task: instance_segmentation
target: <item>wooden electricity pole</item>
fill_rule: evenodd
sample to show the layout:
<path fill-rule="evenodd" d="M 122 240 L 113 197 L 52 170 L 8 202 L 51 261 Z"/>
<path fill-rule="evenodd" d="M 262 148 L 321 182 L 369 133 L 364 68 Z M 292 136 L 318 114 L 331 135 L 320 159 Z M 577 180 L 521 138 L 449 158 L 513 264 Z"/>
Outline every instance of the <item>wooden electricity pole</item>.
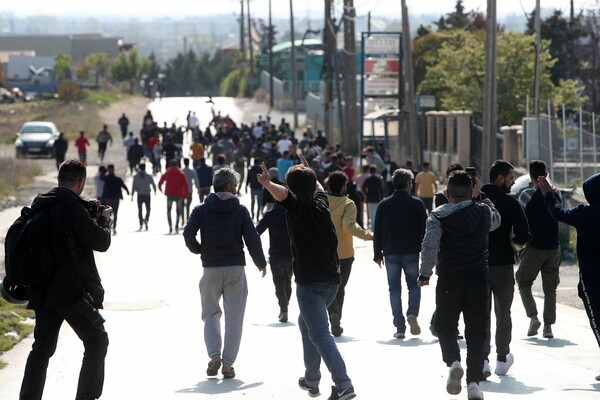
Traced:
<path fill-rule="evenodd" d="M 241 9 L 240 20 L 240 50 L 243 60 L 245 57 L 245 52 L 244 27 L 244 20 L 245 16 L 244 11 L 244 0 L 240 0 Z"/>
<path fill-rule="evenodd" d="M 290 10 L 290 27 L 291 49 L 291 58 L 292 80 L 292 85 L 291 92 L 292 100 L 293 116 L 294 120 L 293 125 L 295 131 L 298 126 L 298 116 L 297 93 L 297 74 L 296 55 L 294 25 L 293 0 L 289 0 Z"/>
<path fill-rule="evenodd" d="M 331 16 L 331 0 L 325 0 L 324 42 L 323 79 L 325 82 L 324 105 L 324 133 L 326 137 L 332 138 L 333 131 L 332 126 L 332 100 L 333 96 L 332 67 L 332 59 L 336 52 L 335 45 L 335 35 L 333 23 Z"/>
<path fill-rule="evenodd" d="M 356 15 L 353 0 L 344 0 L 344 19 L 343 23 L 344 29 L 343 79 L 343 87 L 345 103 L 345 120 L 344 129 L 341 133 L 343 148 L 350 154 L 358 154 L 358 134 L 360 130 L 358 126 L 358 118 L 356 76 L 356 49 L 355 22 L 354 20 Z"/>
<path fill-rule="evenodd" d="M 407 147 L 410 152 L 410 157 L 418 163 L 422 163 L 419 142 L 416 109 L 414 78 L 414 70 L 412 56 L 412 51 L 409 22 L 408 11 L 406 4 L 406 0 L 402 0 L 402 34 L 403 44 L 404 72 L 406 81 L 405 88 L 405 108 L 408 113 L 408 124 Z"/>
<path fill-rule="evenodd" d="M 496 158 L 497 111 L 497 74 L 496 63 L 497 53 L 496 4 L 496 0 L 488 0 L 487 5 L 486 28 L 486 66 L 484 90 L 484 113 L 483 118 L 484 128 L 482 140 L 482 163 L 480 172 L 481 176 L 486 176 L 489 169 Z"/>
<path fill-rule="evenodd" d="M 250 5 L 250 0 L 247 0 L 247 11 L 248 31 L 248 35 L 249 55 L 250 77 L 254 77 L 254 60 L 253 51 L 252 28 L 251 20 Z"/>
<path fill-rule="evenodd" d="M 269 100 L 270 110 L 272 110 L 274 106 L 274 99 L 273 76 L 273 56 L 272 52 L 274 31 L 272 23 L 272 15 L 271 0 L 269 0 L 269 36 L 268 40 L 269 52 L 269 59 L 268 63 L 269 67 Z"/>

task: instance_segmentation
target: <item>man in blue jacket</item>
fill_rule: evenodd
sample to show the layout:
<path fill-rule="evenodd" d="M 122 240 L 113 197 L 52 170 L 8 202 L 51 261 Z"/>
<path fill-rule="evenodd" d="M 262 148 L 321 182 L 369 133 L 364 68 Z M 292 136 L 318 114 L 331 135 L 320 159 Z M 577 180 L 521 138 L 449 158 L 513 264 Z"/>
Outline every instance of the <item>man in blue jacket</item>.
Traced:
<path fill-rule="evenodd" d="M 263 252 L 260 238 L 254 226 L 247 209 L 241 205 L 237 196 L 238 174 L 228 168 L 223 168 L 216 172 L 213 179 L 214 193 L 209 194 L 203 203 L 194 208 L 183 233 L 186 245 L 193 254 L 200 254 L 203 268 L 203 273 L 200 283 L 200 290 L 202 309 L 202 319 L 204 323 L 204 339 L 210 359 L 207 370 L 207 376 L 215 376 L 222 364 L 223 378 L 235 378 L 234 364 L 239 350 L 248 289 L 244 268 L 245 262 L 243 241 L 245 243 L 255 264 L 264 278 L 266 271 L 266 262 Z M 219 303 L 222 296 L 225 319 L 225 342 L 222 348 L 220 318 L 223 313 Z M 200 243 L 195 237 L 200 230 Z"/>

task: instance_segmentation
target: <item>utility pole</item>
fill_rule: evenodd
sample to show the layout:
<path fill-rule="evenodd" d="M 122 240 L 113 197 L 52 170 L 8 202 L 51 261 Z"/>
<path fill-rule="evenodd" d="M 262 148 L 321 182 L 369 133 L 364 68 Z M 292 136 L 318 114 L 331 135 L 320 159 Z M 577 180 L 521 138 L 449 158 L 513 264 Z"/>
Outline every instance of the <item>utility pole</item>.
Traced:
<path fill-rule="evenodd" d="M 331 0 L 325 0 L 325 9 L 324 46 L 323 77 L 325 82 L 324 105 L 324 134 L 331 139 L 333 134 L 332 125 L 332 100 L 333 94 L 332 69 L 332 58 L 336 51 L 335 44 L 335 34 L 333 24 L 331 17 Z"/>
<path fill-rule="evenodd" d="M 344 19 L 343 23 L 344 29 L 343 80 L 345 104 L 345 126 L 341 133 L 343 147 L 349 154 L 357 154 L 358 150 L 358 134 L 359 130 L 357 125 L 358 119 L 356 79 L 356 64 L 355 60 L 356 50 L 355 23 L 354 19 L 356 15 L 353 0 L 344 0 Z"/>
<path fill-rule="evenodd" d="M 536 7 L 534 13 L 534 20 L 535 40 L 534 44 L 535 48 L 535 64 L 534 87 L 534 114 L 537 120 L 539 125 L 539 108 L 540 80 L 540 73 L 541 71 L 539 57 L 540 53 L 541 39 L 541 29 L 540 6 L 540 0 L 536 0 Z"/>
<path fill-rule="evenodd" d="M 418 125 L 417 120 L 415 95 L 414 76 L 414 69 L 412 57 L 412 51 L 409 22 L 408 11 L 406 4 L 406 0 L 402 0 L 402 29 L 404 70 L 406 82 L 405 89 L 405 107 L 408 114 L 408 125 L 407 146 L 410 152 L 410 157 L 417 161 L 417 163 L 421 164 L 421 155 L 419 143 Z"/>
<path fill-rule="evenodd" d="M 250 58 L 249 62 L 250 70 L 250 77 L 252 78 L 254 75 L 254 62 L 253 51 L 252 28 L 251 20 L 250 5 L 250 0 L 247 0 L 247 12 L 248 34 L 248 38 L 249 52 Z"/>
<path fill-rule="evenodd" d="M 496 157 L 497 105 L 497 86 L 496 53 L 497 42 L 496 15 L 496 0 L 488 0 L 487 5 L 486 28 L 486 67 L 484 91 L 484 128 L 482 140 L 482 163 L 480 172 L 484 177 Z"/>
<path fill-rule="evenodd" d="M 272 22 L 272 15 L 271 0 L 269 0 L 269 36 L 268 40 L 269 52 L 269 100 L 270 110 L 272 110 L 274 106 L 274 98 L 273 77 L 273 56 L 272 52 L 273 42 L 273 37 L 274 33 Z"/>
<path fill-rule="evenodd" d="M 245 58 L 245 54 L 244 27 L 244 0 L 240 0 L 241 7 L 240 24 L 240 51 L 243 59 Z"/>
<path fill-rule="evenodd" d="M 297 74 L 296 55 L 294 25 L 293 0 L 289 0 L 290 10 L 290 27 L 291 49 L 291 58 L 292 80 L 291 97 L 292 95 L 292 104 L 294 120 L 294 132 L 298 126 L 298 117 L 297 94 Z"/>

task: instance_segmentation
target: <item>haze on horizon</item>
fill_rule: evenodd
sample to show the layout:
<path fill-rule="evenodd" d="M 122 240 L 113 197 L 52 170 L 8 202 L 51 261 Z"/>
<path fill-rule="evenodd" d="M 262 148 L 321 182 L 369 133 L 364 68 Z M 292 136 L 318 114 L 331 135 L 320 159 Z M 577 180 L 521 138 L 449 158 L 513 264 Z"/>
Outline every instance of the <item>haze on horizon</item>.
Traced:
<path fill-rule="evenodd" d="M 179 20 L 188 16 L 231 14 L 240 14 L 240 0 L 222 0 L 218 2 L 207 0 L 198 0 L 194 3 L 187 0 L 169 0 L 167 10 L 164 3 L 157 1 L 141 2 L 128 0 L 102 0 L 100 10 L 97 1 L 85 0 L 74 2 L 70 0 L 28 0 L 1 0 L 0 13 L 11 13 L 18 17 L 41 15 L 73 17 L 78 16 L 89 17 L 136 18 L 144 19 L 164 16 Z M 401 17 L 400 0 L 355 0 L 357 17 L 366 16 L 369 10 L 373 16 Z M 407 0 L 410 14 L 445 14 L 454 10 L 457 0 Z M 498 0 L 497 5 L 497 13 L 499 17 L 514 14 L 528 14 L 535 8 L 535 0 Z M 323 11 L 323 0 L 304 0 L 294 2 L 294 13 L 297 18 L 320 17 Z M 268 14 L 268 0 L 251 0 L 250 5 L 251 15 L 260 18 L 266 18 Z M 289 2 L 281 0 L 272 0 L 272 10 L 274 18 L 289 18 Z M 569 14 L 570 0 L 541 0 L 541 7 L 545 9 L 560 8 L 564 14 Z M 487 6 L 485 0 L 464 0 L 463 4 L 466 10 L 474 9 L 485 12 Z M 576 11 L 600 7 L 600 0 L 575 0 Z M 335 15 L 342 13 L 341 6 L 334 10 Z"/>

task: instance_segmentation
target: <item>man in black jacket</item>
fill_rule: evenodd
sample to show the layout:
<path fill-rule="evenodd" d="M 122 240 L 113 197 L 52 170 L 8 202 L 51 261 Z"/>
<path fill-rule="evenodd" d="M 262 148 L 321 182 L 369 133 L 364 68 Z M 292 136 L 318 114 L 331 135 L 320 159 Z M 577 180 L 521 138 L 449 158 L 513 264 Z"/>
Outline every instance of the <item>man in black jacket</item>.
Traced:
<path fill-rule="evenodd" d="M 489 362 L 491 335 L 491 307 L 493 301 L 496 320 L 496 328 L 495 339 L 497 358 L 495 373 L 499 375 L 506 375 L 514 361 L 514 357 L 510 351 L 510 345 L 512 334 L 511 308 L 514 295 L 514 264 L 515 260 L 512 242 L 523 246 L 531 237 L 526 217 L 517 200 L 509 195 L 510 189 L 514 183 L 514 167 L 508 162 L 501 160 L 496 160 L 490 170 L 490 183 L 483 186 L 481 190 L 492 202 L 501 215 L 501 227 L 489 233 L 488 310 L 488 323 L 484 367 L 484 378 L 490 377 L 491 373 Z"/>
<path fill-rule="evenodd" d="M 397 169 L 392 176 L 392 180 L 395 190 L 393 194 L 382 201 L 376 209 L 373 240 L 374 252 L 374 261 L 380 266 L 385 263 L 394 325 L 396 329 L 393 337 L 401 339 L 405 338 L 406 322 L 409 323 L 411 335 L 419 335 L 421 330 L 417 320 L 420 306 L 421 290 L 417 285 L 419 254 L 424 234 L 427 217 L 426 209 L 422 200 L 411 195 L 413 173 L 405 169 Z M 401 292 L 402 288 L 401 273 L 403 271 L 408 289 L 408 307 L 405 318 L 403 313 Z"/>
<path fill-rule="evenodd" d="M 532 237 L 531 241 L 525 245 L 520 255 L 520 263 L 516 275 L 520 295 L 527 315 L 530 319 L 530 323 L 527 336 L 536 336 L 541 323 L 538 318 L 536 303 L 533 297 L 531 287 L 540 272 L 544 294 L 543 333 L 543 338 L 554 338 L 551 326 L 556 320 L 556 291 L 560 281 L 559 270 L 561 255 L 558 237 L 558 221 L 553 218 L 545 207 L 544 195 L 538 187 L 538 177 L 548 177 L 545 163 L 540 160 L 534 160 L 529 163 L 531 180 L 533 187 L 523 191 L 518 200 L 526 214 Z"/>
<path fill-rule="evenodd" d="M 130 193 L 122 178 L 115 175 L 115 168 L 113 164 L 109 164 L 107 167 L 107 174 L 100 178 L 104 181 L 103 199 L 107 205 L 112 208 L 114 221 L 113 226 L 113 234 L 116 234 L 117 219 L 120 200 L 123 199 L 122 190 L 123 188 L 129 196 Z"/>
<path fill-rule="evenodd" d="M 82 341 L 85 349 L 75 400 L 92 400 L 101 397 L 104 380 L 104 364 L 108 343 L 108 335 L 104 329 L 103 320 L 97 310 L 102 307 L 104 293 L 92 251 L 106 251 L 111 244 L 110 229 L 110 206 L 97 213 L 98 201 L 93 207 L 79 197 L 84 189 L 86 178 L 86 165 L 79 160 L 67 160 L 61 164 L 58 175 L 58 186 L 34 199 L 31 209 L 47 208 L 50 222 L 54 233 L 50 239 L 59 264 L 52 278 L 47 281 L 31 286 L 28 308 L 35 310 L 36 320 L 33 345 L 26 364 L 20 395 L 21 400 L 41 400 L 43 391 L 49 359 L 54 354 L 61 325 L 66 320 Z"/>
<path fill-rule="evenodd" d="M 261 164 L 262 172 L 258 177 L 259 181 L 280 205 L 287 209 L 287 219 L 293 257 L 293 267 L 296 284 L 296 292 L 300 313 L 298 322 L 302 338 L 305 372 L 298 382 L 301 389 L 308 391 L 311 397 L 319 396 L 320 366 L 322 359 L 332 376 L 334 384 L 329 400 L 348 400 L 356 397 L 352 383 L 347 374 L 345 363 L 329 330 L 327 308 L 335 298 L 341 281 L 337 251 L 337 237 L 328 207 L 328 199 L 314 172 L 303 155 L 299 153 L 302 164 L 291 167 L 286 175 L 287 188 L 279 184 L 272 182 L 265 163 Z"/>
<path fill-rule="evenodd" d="M 260 239 L 247 209 L 241 205 L 237 196 L 238 174 L 228 168 L 223 168 L 215 172 L 213 183 L 215 192 L 208 195 L 203 203 L 194 208 L 183 233 L 186 245 L 193 254 L 200 254 L 203 268 L 203 273 L 200 282 L 200 290 L 202 309 L 202 319 L 204 323 L 204 340 L 210 359 L 207 370 L 207 376 L 216 376 L 220 367 L 224 378 L 235 378 L 235 372 L 233 366 L 237 356 L 241 340 L 244 315 L 248 290 L 244 268 L 245 260 L 243 242 L 248 246 L 249 253 L 264 278 L 266 271 L 266 263 Z M 223 300 L 225 323 L 225 340 L 224 345 L 221 337 L 220 318 L 223 313 L 220 306 L 221 296 Z M 200 243 L 195 237 L 200 230 Z"/>

